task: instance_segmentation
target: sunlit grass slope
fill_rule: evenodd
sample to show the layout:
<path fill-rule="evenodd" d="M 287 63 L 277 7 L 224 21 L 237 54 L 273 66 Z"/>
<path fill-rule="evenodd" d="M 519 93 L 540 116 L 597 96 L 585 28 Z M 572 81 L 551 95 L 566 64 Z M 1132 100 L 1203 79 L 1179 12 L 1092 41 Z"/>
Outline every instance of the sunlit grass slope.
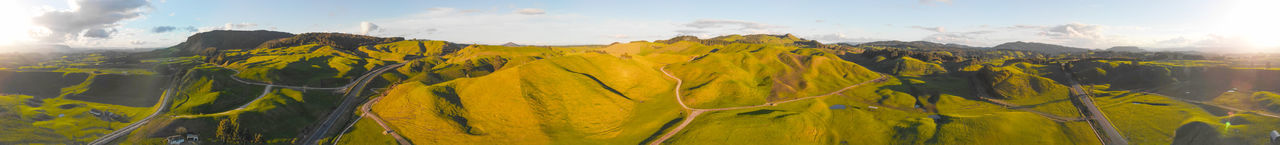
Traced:
<path fill-rule="evenodd" d="M 1175 130 L 1182 125 L 1191 121 L 1199 121 L 1217 123 L 1222 123 L 1215 119 L 1216 117 L 1195 105 L 1159 96 L 1135 92 L 1121 91 L 1094 91 L 1098 96 L 1094 98 L 1097 105 L 1122 134 L 1132 143 L 1167 144 L 1171 143 Z"/>
<path fill-rule="evenodd" d="M 1056 65 L 1040 65 L 1025 63 L 1018 63 L 1004 66 L 997 66 L 989 65 L 979 70 L 977 76 L 981 83 L 982 87 L 988 87 L 991 97 L 1004 100 L 1010 103 L 1026 106 L 1036 110 L 1053 114 L 1058 116 L 1069 117 L 1079 117 L 1078 109 L 1076 109 L 1069 99 L 1070 91 L 1069 87 L 1064 84 L 1042 76 L 1060 75 L 1052 72 L 1048 67 L 1056 67 Z"/>
<path fill-rule="evenodd" d="M 672 89 L 679 89 L 686 102 L 696 108 L 735 107 L 823 94 L 877 78 L 879 74 L 834 55 L 848 52 L 815 47 L 829 47 L 787 35 L 733 35 L 707 39 L 685 36 L 651 42 L 618 43 L 603 47 L 511 46 L 472 45 L 441 57 L 420 59 L 396 70 L 394 75 L 382 75 L 389 80 L 402 80 L 385 92 L 386 96 L 372 108 L 398 132 L 416 144 L 648 144 L 673 129 L 686 114 L 676 102 Z M 1042 116 L 976 100 L 967 78 L 928 75 L 946 73 L 938 64 L 903 59 L 898 61 L 907 65 L 901 76 L 890 76 L 886 81 L 867 84 L 839 94 L 766 107 L 706 112 L 664 143 L 671 144 L 1097 144 L 1097 139 L 1083 122 L 1056 122 Z M 366 119 L 358 122 L 340 143 L 353 144 L 390 141 L 379 126 Z M 1061 98 L 1035 98 L 1049 90 L 1037 88 L 1012 88 L 1020 93 L 1021 103 L 1037 108 L 1074 109 L 1050 104 L 1070 104 L 1066 102 L 1050 102 L 1054 99 L 1065 99 L 1065 87 L 1059 85 Z M 1040 71 L 1049 66 L 1024 64 L 1005 68 L 1019 71 L 1023 85 L 1032 80 L 1057 85 Z M 657 70 L 664 68 L 683 81 L 682 88 L 672 88 L 676 83 Z M 975 71 L 982 67 L 975 65 L 969 71 Z"/>
<path fill-rule="evenodd" d="M 411 140 L 420 144 L 637 144 L 654 134 L 665 124 L 675 119 L 679 111 L 671 92 L 674 81 L 666 78 L 657 70 L 628 60 L 602 54 L 578 54 L 535 61 L 516 67 L 504 69 L 482 77 L 460 79 L 433 85 L 411 82 L 394 86 L 382 101 L 373 107 L 374 111 L 386 119 Z"/>
<path fill-rule="evenodd" d="M 165 136 L 174 134 L 174 130 L 180 127 L 201 135 L 207 143 L 224 144 L 290 144 L 304 128 L 316 122 L 333 107 L 339 103 L 339 95 L 322 91 L 302 92 L 297 89 L 273 89 L 259 100 L 242 109 L 210 114 L 176 116 L 167 126 L 151 129 L 150 134 Z"/>
<path fill-rule="evenodd" d="M 327 46 L 312 44 L 307 45 L 283 48 L 258 49 L 242 52 L 247 57 L 242 61 L 230 62 L 227 67 L 242 71 L 235 76 L 239 77 L 264 82 L 297 85 L 304 85 L 324 87 L 335 87 L 344 85 L 364 72 L 389 63 L 383 60 L 364 58 Z"/>
<path fill-rule="evenodd" d="M 0 144 L 26 144 L 30 143 L 71 144 L 89 142 L 116 129 L 123 127 L 148 115 L 154 108 L 140 107 L 133 107 L 57 98 L 50 98 L 33 100 L 31 96 L 19 95 L 0 95 L 0 127 L 5 130 L 0 132 Z M 98 110 L 123 115 L 126 122 L 114 121 L 106 121 L 91 114 L 91 110 Z"/>
<path fill-rule="evenodd" d="M 220 112 L 234 109 L 243 104 L 251 101 L 261 93 L 263 86 L 244 84 L 231 79 L 230 75 L 236 73 L 228 69 L 207 65 L 194 68 L 188 72 L 190 77 L 184 77 L 182 82 L 179 86 L 179 91 L 174 97 L 170 112 L 176 114 L 203 114 Z"/>
<path fill-rule="evenodd" d="M 926 62 L 910 57 L 900 57 L 900 58 L 876 62 L 877 66 L 874 66 L 879 70 L 883 70 L 883 71 L 894 75 L 911 76 L 918 76 L 938 74 L 947 73 L 947 70 L 940 65 L 939 64 Z"/>
<path fill-rule="evenodd" d="M 1259 107 L 1265 110 L 1272 112 L 1280 112 L 1280 96 L 1275 93 L 1263 91 L 1253 93 L 1253 98 L 1257 103 Z"/>
<path fill-rule="evenodd" d="M 845 61 L 831 54 L 818 49 L 792 47 L 773 44 L 752 44 L 734 43 L 727 45 L 719 45 L 709 53 L 698 57 L 689 62 L 672 65 L 669 70 L 675 72 L 676 76 L 685 80 L 685 101 L 695 108 L 713 108 L 758 105 L 770 101 L 782 100 L 828 93 L 858 83 L 876 78 L 878 74 L 851 62 Z"/>
<path fill-rule="evenodd" d="M 669 144 L 1093 144 L 1097 143 L 1085 124 L 1075 123 L 1057 123 L 1034 114 L 1006 109 L 988 103 L 969 100 L 953 95 L 954 92 L 944 90 L 937 102 L 939 114 L 932 113 L 924 109 L 914 108 L 910 104 L 918 98 L 891 88 L 903 85 L 898 80 L 891 79 L 885 82 L 869 84 L 838 95 L 762 108 L 709 112 L 698 118 L 690 126 L 670 140 Z"/>

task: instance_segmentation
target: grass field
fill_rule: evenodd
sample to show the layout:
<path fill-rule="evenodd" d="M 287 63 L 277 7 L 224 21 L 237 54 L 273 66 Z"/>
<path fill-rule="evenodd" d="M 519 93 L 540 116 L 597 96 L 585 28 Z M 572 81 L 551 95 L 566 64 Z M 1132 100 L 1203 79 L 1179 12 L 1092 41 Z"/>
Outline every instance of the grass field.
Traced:
<path fill-rule="evenodd" d="M 354 123 L 348 132 L 343 132 L 342 138 L 338 140 L 335 144 L 397 144 L 396 140 L 392 136 L 383 134 L 384 129 L 377 124 L 374 120 L 368 118 L 364 118 Z"/>
<path fill-rule="evenodd" d="M 57 98 L 35 99 L 31 96 L 19 95 L 0 95 L 0 107 L 4 110 L 0 114 L 6 116 L 0 118 L 0 124 L 3 124 L 6 131 L 1 131 L 0 144 L 17 144 L 34 143 L 69 144 L 89 142 L 115 129 L 126 126 L 130 122 L 136 121 L 149 114 L 154 108 L 140 107 L 131 107 Z M 103 120 L 88 112 L 95 109 L 115 113 L 125 116 L 126 122 Z"/>
<path fill-rule="evenodd" d="M 1121 91 L 1094 91 L 1098 96 L 1094 98 L 1095 102 L 1122 134 L 1132 143 L 1155 144 L 1171 144 L 1175 130 L 1182 125 L 1191 121 L 1200 121 L 1220 125 L 1221 122 L 1217 120 L 1218 117 L 1211 114 L 1195 105 L 1159 96 L 1133 92 Z"/>

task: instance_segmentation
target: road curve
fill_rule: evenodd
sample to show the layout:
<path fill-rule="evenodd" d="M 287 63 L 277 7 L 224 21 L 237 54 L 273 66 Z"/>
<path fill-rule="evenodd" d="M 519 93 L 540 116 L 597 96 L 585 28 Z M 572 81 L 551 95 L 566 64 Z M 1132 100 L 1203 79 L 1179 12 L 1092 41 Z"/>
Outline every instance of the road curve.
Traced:
<path fill-rule="evenodd" d="M 686 127 L 698 116 L 703 113 L 710 111 L 737 110 L 735 109 L 746 109 L 771 106 L 775 106 L 779 104 L 787 103 L 802 100 L 838 94 L 842 92 L 868 83 L 877 82 L 882 82 L 887 80 L 887 75 L 881 74 L 879 78 L 862 82 L 858 84 L 851 85 L 846 87 L 829 93 L 786 100 L 771 102 L 767 102 L 763 104 L 750 106 L 727 107 L 723 108 L 700 109 L 688 107 L 683 101 L 683 99 L 679 92 L 683 81 L 677 77 L 676 77 L 665 70 L 666 65 L 660 68 L 660 69 L 666 76 L 676 80 L 677 83 L 674 89 L 676 99 L 682 108 L 691 112 L 682 120 L 681 124 L 671 130 L 658 139 L 649 143 L 649 145 L 659 145 L 679 132 Z"/>
<path fill-rule="evenodd" d="M 172 95 L 176 93 L 178 81 L 180 77 L 175 77 L 170 81 L 167 89 L 163 92 L 161 100 L 159 106 L 154 113 L 142 119 L 124 127 L 116 130 L 104 135 L 103 136 L 88 143 L 88 144 L 93 145 L 100 145 L 107 144 L 119 138 L 129 134 L 138 128 L 147 123 L 152 119 L 162 114 L 168 110 L 170 104 L 172 99 Z"/>
<path fill-rule="evenodd" d="M 366 116 L 371 118 L 383 128 L 385 133 L 390 134 L 395 140 L 402 145 L 412 145 L 412 143 L 410 142 L 397 132 L 387 123 L 379 116 L 371 110 L 371 106 L 376 103 L 385 96 L 385 94 L 371 100 L 363 105 L 362 104 L 361 110 L 363 111 L 362 116 Z"/>
<path fill-rule="evenodd" d="M 331 112 L 313 129 L 309 132 L 304 132 L 304 135 L 300 137 L 296 144 L 317 144 L 318 141 L 323 138 L 337 121 L 341 117 L 349 114 L 358 102 L 361 102 L 359 98 L 365 86 L 375 78 L 376 74 L 380 74 L 388 70 L 400 67 L 413 60 L 405 61 L 406 62 L 386 66 L 366 73 L 353 82 L 353 85 L 346 89 L 346 93 L 342 102 L 335 110 Z"/>
<path fill-rule="evenodd" d="M 253 100 L 240 106 L 236 109 L 232 109 L 234 110 L 238 110 L 243 109 L 256 102 L 260 100 L 270 93 L 272 88 L 275 85 L 266 85 L 264 88 L 263 93 Z"/>

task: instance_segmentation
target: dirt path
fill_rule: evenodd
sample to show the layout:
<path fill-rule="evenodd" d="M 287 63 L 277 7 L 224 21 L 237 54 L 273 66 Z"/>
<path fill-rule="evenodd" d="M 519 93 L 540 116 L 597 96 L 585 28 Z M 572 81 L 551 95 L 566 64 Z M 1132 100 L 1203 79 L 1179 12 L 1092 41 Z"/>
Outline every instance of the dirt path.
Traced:
<path fill-rule="evenodd" d="M 245 104 L 244 104 L 236 109 L 233 110 L 238 110 L 243 109 L 247 107 L 255 102 L 257 102 L 263 98 L 268 94 L 270 93 L 273 86 L 274 85 L 266 85 L 264 88 L 263 93 L 253 100 Z"/>
<path fill-rule="evenodd" d="M 869 83 L 876 82 L 882 82 L 887 80 L 887 76 L 880 73 L 880 78 L 863 82 L 858 84 L 851 85 L 841 89 L 825 94 L 798 98 L 780 101 L 769 102 L 759 105 L 731 107 L 719 108 L 703 109 L 691 108 L 684 103 L 680 91 L 683 81 L 666 71 L 665 66 L 660 69 L 666 76 L 676 80 L 677 83 L 674 89 L 676 99 L 682 108 L 690 112 L 682 121 L 680 125 L 677 126 L 665 134 L 660 138 L 649 143 L 651 145 L 658 145 L 664 142 L 668 139 L 672 137 L 686 127 L 697 117 L 701 114 L 710 111 L 722 111 L 727 110 L 748 109 L 762 107 L 775 106 L 779 104 L 787 103 L 802 100 L 810 99 L 819 97 L 835 95 L 847 90 Z"/>

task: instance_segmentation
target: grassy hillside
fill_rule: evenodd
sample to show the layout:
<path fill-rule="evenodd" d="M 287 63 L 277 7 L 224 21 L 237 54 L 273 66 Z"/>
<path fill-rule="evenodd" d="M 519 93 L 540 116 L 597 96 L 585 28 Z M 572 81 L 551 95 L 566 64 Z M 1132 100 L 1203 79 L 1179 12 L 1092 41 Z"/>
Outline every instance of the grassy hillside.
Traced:
<path fill-rule="evenodd" d="M 1178 101 L 1160 95 L 1135 92 L 1121 91 L 1095 91 L 1099 96 L 1095 100 L 1102 111 L 1111 118 L 1113 123 L 1130 142 L 1146 144 L 1164 144 L 1177 143 L 1175 136 L 1178 132 L 1179 128 L 1193 122 L 1200 122 L 1208 125 L 1221 134 L 1220 144 L 1258 144 L 1267 143 L 1266 139 L 1261 137 L 1280 126 L 1280 118 L 1275 118 L 1245 113 L 1238 113 L 1233 116 L 1222 114 L 1216 115 L 1206 110 L 1213 109 L 1222 110 L 1213 106 L 1201 105 Z M 1232 124 L 1229 131 L 1224 131 L 1225 124 L 1228 120 Z"/>
<path fill-rule="evenodd" d="M 239 82 L 232 78 L 282 85 L 320 87 L 340 87 L 372 69 L 405 62 L 404 66 L 377 76 L 364 90 L 370 95 L 386 96 L 371 108 L 397 132 L 416 144 L 650 144 L 669 132 L 675 135 L 660 144 L 1099 144 L 1095 136 L 1068 97 L 1065 75 L 1058 62 L 1033 51 L 974 49 L 964 46 L 906 42 L 902 45 L 827 45 L 789 35 L 729 35 L 703 39 L 686 35 L 665 40 L 577 46 L 466 45 L 430 40 L 409 40 L 334 33 L 312 33 L 266 42 L 253 49 L 215 49 L 206 57 L 178 58 L 186 61 L 173 65 L 192 69 L 155 69 L 154 75 L 185 71 L 170 111 L 133 133 L 123 143 L 163 144 L 163 137 L 188 132 L 199 134 L 205 144 L 292 144 L 339 104 L 342 94 L 326 90 L 269 89 Z M 1262 142 L 1255 137 L 1280 125 L 1278 119 L 1246 113 L 1226 117 L 1219 108 L 1182 102 L 1163 97 L 1119 90 L 1154 88 L 1152 84 L 1197 81 L 1226 85 L 1206 90 L 1253 85 L 1227 98 L 1259 108 L 1275 108 L 1280 95 L 1264 92 L 1272 83 L 1240 83 L 1237 78 L 1222 82 L 1207 82 L 1214 77 L 1179 78 L 1179 73 L 1249 75 L 1267 81 L 1269 71 L 1225 71 L 1217 69 L 1186 69 L 1173 62 L 1138 62 L 1091 60 L 1071 64 L 1078 75 L 1098 91 L 1097 103 L 1132 144 L 1173 144 L 1180 127 L 1221 129 L 1228 120 L 1234 126 L 1216 138 L 1250 144 Z M 83 97 L 92 94 L 123 94 L 104 84 L 129 71 L 93 73 L 94 69 L 62 69 L 56 77 L 79 78 L 73 81 L 55 80 L 39 86 L 60 85 L 32 94 L 48 94 L 52 99 L 33 97 L 0 97 L 0 115 L 17 117 L 0 119 L 3 128 L 44 136 L 18 140 L 23 134 L 1 133 L 0 144 L 15 144 L 35 141 L 61 143 L 89 140 L 109 130 L 94 128 L 83 116 L 49 117 L 69 112 L 84 114 L 83 108 L 105 108 L 144 113 L 148 108 L 116 106 L 58 98 L 62 96 Z M 396 144 L 371 118 L 334 122 L 334 130 L 350 129 L 321 140 L 338 144 Z M 824 94 L 866 82 L 843 92 L 769 106 L 704 111 L 683 128 L 675 129 L 692 112 L 681 108 L 681 101 L 690 107 L 705 109 L 751 106 Z M 980 92 L 990 92 L 991 100 L 978 97 Z M 65 104 L 84 104 L 64 110 Z M 339 114 L 354 117 L 362 112 Z M 661 70 L 682 81 L 678 83 Z M 94 60 L 67 62 L 88 63 Z"/>
<path fill-rule="evenodd" d="M 544 144 L 549 143 L 567 144 L 608 142 L 618 144 L 635 144 L 647 138 L 663 124 L 675 119 L 678 109 L 670 95 L 672 80 L 665 79 L 657 70 L 618 58 L 596 54 L 580 54 L 546 59 L 496 72 L 482 77 L 460 79 L 433 85 L 411 82 L 395 86 L 381 102 L 373 107 L 374 111 L 386 118 L 411 140 L 421 144 L 496 143 Z M 419 108 L 406 111 L 402 108 Z"/>
<path fill-rule="evenodd" d="M 235 73 L 228 69 L 212 66 L 202 66 L 191 69 L 189 75 L 182 80 L 183 83 L 178 86 L 180 88 L 178 92 L 174 97 L 173 103 L 169 112 L 175 114 L 204 114 L 220 112 L 230 110 L 250 101 L 262 93 L 262 86 L 245 84 L 232 80 L 230 75 Z"/>
<path fill-rule="evenodd" d="M 877 74 L 856 64 L 840 59 L 835 56 L 817 49 L 809 49 L 763 44 L 744 44 L 736 43 L 717 47 L 713 52 L 698 57 L 689 62 L 673 65 L 669 68 L 677 77 L 684 78 L 687 88 L 682 88 L 686 94 L 685 101 L 695 108 L 712 108 L 757 105 L 765 102 L 823 94 L 874 78 Z"/>
<path fill-rule="evenodd" d="M 413 78 L 434 78 L 402 82 L 389 89 L 385 98 L 374 106 L 374 111 L 389 121 L 396 131 L 418 144 L 645 144 L 671 130 L 684 117 L 671 91 L 675 82 L 658 71 L 662 67 L 684 81 L 680 93 L 693 108 L 707 108 L 758 105 L 771 100 L 780 100 L 822 94 L 873 79 L 880 75 L 857 64 L 843 60 L 824 49 L 804 48 L 780 36 L 720 36 L 712 39 L 678 38 L 656 42 L 638 42 L 614 44 L 603 48 L 473 46 L 465 48 L 443 60 L 427 59 L 414 62 L 412 67 L 397 71 Z M 676 144 L 961 144 L 1003 143 L 1022 144 L 1092 144 L 1097 142 L 1083 122 L 1055 122 L 1039 115 L 1009 109 L 964 97 L 973 95 L 967 79 L 944 77 L 890 77 L 887 81 L 854 88 L 840 94 L 768 107 L 708 112 L 703 114 L 665 143 Z M 381 142 L 389 141 L 386 135 L 377 134 L 381 128 L 367 121 L 360 121 L 342 142 L 368 141 Z M 978 135 L 972 132 L 990 132 Z"/>
<path fill-rule="evenodd" d="M 1094 60 L 1088 61 L 1072 63 L 1075 68 L 1072 68 L 1079 77 L 1085 81 L 1080 83 L 1103 84 L 1108 84 L 1118 89 L 1132 89 L 1153 88 L 1177 82 L 1181 79 L 1174 76 L 1174 70 L 1182 69 L 1180 67 L 1168 66 L 1138 61 L 1135 65 L 1134 61 L 1122 61 Z"/>
<path fill-rule="evenodd" d="M 926 62 L 910 57 L 902 57 L 897 59 L 885 60 L 875 63 L 877 64 L 876 69 L 885 72 L 895 75 L 910 76 L 916 76 L 940 74 L 947 73 L 947 70 L 939 64 Z"/>
<path fill-rule="evenodd" d="M 1280 112 L 1280 95 L 1270 92 L 1262 91 L 1260 92 L 1255 92 L 1252 97 L 1257 103 L 1258 107 L 1271 112 Z"/>
<path fill-rule="evenodd" d="M 115 129 L 121 128 L 150 114 L 153 108 L 125 106 L 56 98 L 35 99 L 31 96 L 19 95 L 0 95 L 0 120 L 0 126 L 6 130 L 0 132 L 0 144 L 20 144 L 37 143 L 60 144 L 76 144 L 89 142 Z M 120 117 L 101 117 L 93 115 L 90 110 L 97 110 L 119 114 Z"/>
<path fill-rule="evenodd" d="M 931 101 L 930 96 L 913 96 L 898 87 L 905 87 L 901 80 L 892 79 L 883 83 L 875 83 L 853 89 L 839 95 L 764 108 L 710 112 L 697 119 L 686 129 L 667 142 L 671 144 L 1093 144 L 1097 142 L 1085 124 L 1077 122 L 1057 123 L 1031 113 L 1005 109 L 995 105 L 959 97 L 956 90 L 939 90 L 938 99 Z M 928 109 L 911 107 L 916 101 L 937 103 L 936 113 Z M 953 80 L 930 80 L 930 83 L 945 83 Z"/>
<path fill-rule="evenodd" d="M 313 44 L 300 46 L 274 49 L 259 49 L 242 52 L 229 53 L 223 58 L 246 58 L 241 61 L 230 62 L 225 66 L 241 71 L 235 76 L 243 78 L 262 82 L 323 87 L 335 87 L 344 85 L 366 71 L 375 69 L 375 67 L 389 64 L 391 62 L 374 59 L 369 59 L 354 55 L 331 47 Z"/>
<path fill-rule="evenodd" d="M 203 143 L 222 144 L 292 144 L 294 139 L 306 127 L 316 122 L 333 107 L 337 106 L 339 99 L 337 94 L 321 91 L 313 91 L 305 92 L 297 90 L 277 88 L 272 90 L 260 99 L 244 108 L 209 114 L 187 115 L 180 115 L 170 118 L 164 118 L 156 124 L 139 130 L 145 136 L 136 136 L 126 142 L 151 142 L 157 140 L 148 140 L 141 137 L 164 137 L 177 134 L 176 130 L 184 130 L 201 135 Z"/>
<path fill-rule="evenodd" d="M 1177 128 L 1188 122 L 1194 121 L 1211 122 L 1220 125 L 1215 116 L 1195 105 L 1159 96 L 1137 92 L 1119 91 L 1094 91 L 1098 96 L 1094 98 L 1097 105 L 1110 119 L 1113 124 L 1130 142 L 1137 143 L 1164 144 L 1172 143 L 1173 135 Z"/>
<path fill-rule="evenodd" d="M 1066 117 L 1079 117 L 1078 109 L 1076 109 L 1069 99 L 1069 88 L 1061 83 L 1045 77 L 1041 77 L 1041 75 L 1047 76 L 1058 75 L 1048 68 L 1055 66 L 1045 65 L 1040 65 L 1025 63 L 1017 63 L 1012 65 L 1002 66 L 989 65 L 981 69 L 977 74 L 981 87 L 986 87 L 991 96 L 1014 104 L 1021 105 L 1040 111 Z"/>

